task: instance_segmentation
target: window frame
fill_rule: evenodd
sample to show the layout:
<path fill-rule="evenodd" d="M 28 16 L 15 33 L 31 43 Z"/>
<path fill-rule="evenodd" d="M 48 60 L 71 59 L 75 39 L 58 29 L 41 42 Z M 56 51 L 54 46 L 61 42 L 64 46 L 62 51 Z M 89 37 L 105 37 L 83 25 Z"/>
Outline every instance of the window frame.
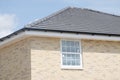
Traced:
<path fill-rule="evenodd" d="M 60 42 L 60 49 L 61 53 L 60 51 L 61 61 L 61 68 L 64 69 L 83 69 L 82 64 L 82 53 L 81 44 L 81 40 L 69 39 L 61 39 Z M 62 54 L 63 56 L 62 47 L 62 41 L 75 41 L 79 42 L 79 46 L 80 52 L 76 54 L 80 54 L 80 65 L 76 66 L 71 66 L 73 65 L 67 66 L 68 65 L 63 65 L 62 61 L 63 62 Z M 67 52 L 66 51 L 66 53 L 67 53 Z"/>

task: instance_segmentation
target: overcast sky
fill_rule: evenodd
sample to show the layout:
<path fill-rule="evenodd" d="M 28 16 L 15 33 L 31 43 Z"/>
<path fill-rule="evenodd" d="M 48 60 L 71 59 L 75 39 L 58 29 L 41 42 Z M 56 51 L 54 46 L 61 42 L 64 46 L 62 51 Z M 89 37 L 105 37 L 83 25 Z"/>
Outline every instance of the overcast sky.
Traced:
<path fill-rule="evenodd" d="M 120 15 L 120 0 L 0 0 L 0 37 L 2 37 L 19 29 L 23 27 L 27 24 L 35 20 L 36 19 L 40 19 L 51 14 L 52 13 L 53 13 L 61 9 L 69 6 L 82 8 L 86 8 L 100 11 L 112 14 Z"/>

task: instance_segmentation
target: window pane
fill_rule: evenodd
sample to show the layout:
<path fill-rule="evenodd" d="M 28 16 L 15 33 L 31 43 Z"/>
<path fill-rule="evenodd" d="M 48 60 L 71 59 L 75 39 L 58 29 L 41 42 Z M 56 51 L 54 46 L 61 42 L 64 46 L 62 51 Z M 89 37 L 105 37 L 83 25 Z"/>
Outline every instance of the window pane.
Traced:
<path fill-rule="evenodd" d="M 66 63 L 66 59 L 63 59 L 63 65 L 68 65 Z"/>
<path fill-rule="evenodd" d="M 80 60 L 78 58 L 76 61 L 76 65 L 80 65 Z"/>
<path fill-rule="evenodd" d="M 62 59 L 66 59 L 66 54 L 63 54 L 62 57 Z"/>
<path fill-rule="evenodd" d="M 66 41 L 66 46 L 70 46 L 70 41 Z"/>
<path fill-rule="evenodd" d="M 66 47 L 62 47 L 62 52 L 67 52 L 67 51 Z"/>
<path fill-rule="evenodd" d="M 74 42 L 72 40 L 71 42 L 71 46 L 74 46 Z"/>
<path fill-rule="evenodd" d="M 71 47 L 71 52 L 75 52 L 74 47 Z"/>
<path fill-rule="evenodd" d="M 79 47 L 79 42 L 75 42 L 75 46 L 78 47 Z"/>
<path fill-rule="evenodd" d="M 71 65 L 71 60 L 69 60 L 71 59 L 67 60 L 67 65 Z"/>
<path fill-rule="evenodd" d="M 70 47 L 67 47 L 67 52 L 70 52 Z"/>
<path fill-rule="evenodd" d="M 76 58 L 75 54 L 72 54 L 72 59 L 75 59 Z"/>
<path fill-rule="evenodd" d="M 75 66 L 75 60 L 72 60 L 72 65 Z"/>
<path fill-rule="evenodd" d="M 62 41 L 62 46 L 65 46 L 65 41 Z"/>
<path fill-rule="evenodd" d="M 71 59 L 71 54 L 67 54 L 67 60 Z"/>
<path fill-rule="evenodd" d="M 80 52 L 80 49 L 78 48 L 76 48 L 76 52 Z"/>
<path fill-rule="evenodd" d="M 76 54 L 76 59 L 80 59 L 80 54 Z"/>

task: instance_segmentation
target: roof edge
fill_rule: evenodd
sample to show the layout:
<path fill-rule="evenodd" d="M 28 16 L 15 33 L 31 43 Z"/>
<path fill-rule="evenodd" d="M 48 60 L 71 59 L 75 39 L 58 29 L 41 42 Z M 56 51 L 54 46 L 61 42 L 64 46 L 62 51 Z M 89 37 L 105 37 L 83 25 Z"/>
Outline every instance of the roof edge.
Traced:
<path fill-rule="evenodd" d="M 35 24 L 39 24 L 37 23 L 42 22 L 46 20 L 59 14 L 62 12 L 71 8 L 74 8 L 72 7 L 68 6 L 70 7 L 66 7 L 56 12 L 52 13 L 52 14 L 40 19 L 34 21 L 24 26 L 25 27 L 30 27 Z M 37 21 L 37 22 L 36 23 L 36 21 Z"/>
<path fill-rule="evenodd" d="M 84 32 L 70 31 L 57 30 L 43 29 L 31 28 L 32 27 L 29 28 L 25 27 L 17 31 L 12 33 L 9 35 L 2 38 L 0 38 L 0 43 L 6 40 L 7 39 L 8 39 L 14 36 L 18 35 L 23 32 L 28 31 L 39 31 L 50 32 L 54 32 L 67 33 L 81 34 L 93 35 L 97 35 L 100 36 L 98 35 L 107 36 L 113 36 L 120 37 L 120 34 L 114 34 L 102 33 L 98 33 Z"/>

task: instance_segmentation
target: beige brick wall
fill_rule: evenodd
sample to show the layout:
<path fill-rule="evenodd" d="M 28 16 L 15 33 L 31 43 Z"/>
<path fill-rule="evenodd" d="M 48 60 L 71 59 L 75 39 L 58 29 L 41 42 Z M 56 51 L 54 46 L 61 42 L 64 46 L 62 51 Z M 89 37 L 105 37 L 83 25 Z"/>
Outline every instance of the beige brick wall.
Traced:
<path fill-rule="evenodd" d="M 61 60 L 60 51 L 60 39 L 56 38 L 39 38 L 35 37 L 37 38 L 31 38 L 31 80 L 120 80 L 120 46 L 120 42 L 104 41 L 86 40 L 82 40 L 82 47 L 83 65 L 83 69 L 79 70 L 65 70 L 61 69 L 61 63 L 60 65 Z"/>
<path fill-rule="evenodd" d="M 31 71 L 30 56 L 30 51 L 29 42 L 26 38 L 26 40 L 21 41 L 8 46 L 4 48 L 0 49 L 0 80 L 31 80 Z"/>
<path fill-rule="evenodd" d="M 60 39 L 58 38 L 49 38 L 31 37 L 33 38 L 26 39 L 19 42 L 13 44 L 2 49 L 0 49 L 0 80 L 120 80 L 119 73 L 120 75 L 120 42 L 104 41 L 87 40 L 83 40 L 81 41 L 82 45 L 83 66 L 83 69 L 79 70 L 65 70 L 61 69 L 61 65 L 60 46 Z"/>

